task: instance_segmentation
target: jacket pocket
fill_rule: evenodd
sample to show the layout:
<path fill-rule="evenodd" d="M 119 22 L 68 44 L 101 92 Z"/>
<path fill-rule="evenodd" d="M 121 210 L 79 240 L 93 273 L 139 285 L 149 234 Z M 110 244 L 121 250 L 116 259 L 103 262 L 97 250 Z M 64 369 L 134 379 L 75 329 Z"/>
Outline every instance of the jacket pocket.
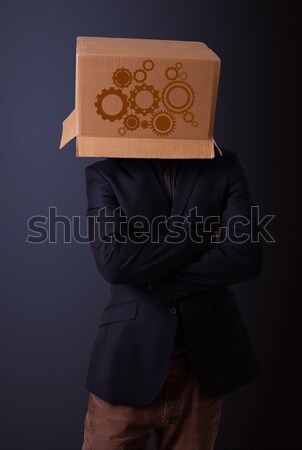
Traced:
<path fill-rule="evenodd" d="M 123 303 L 110 305 L 103 310 L 101 316 L 99 323 L 99 327 L 103 325 L 119 321 L 135 319 L 137 314 L 138 300 L 131 300 L 131 301 Z"/>
<path fill-rule="evenodd" d="M 218 314 L 240 314 L 240 310 L 235 297 L 233 293 L 226 293 L 228 294 L 223 294 L 219 295 L 219 294 L 214 295 L 213 300 L 213 308 L 215 313 Z"/>

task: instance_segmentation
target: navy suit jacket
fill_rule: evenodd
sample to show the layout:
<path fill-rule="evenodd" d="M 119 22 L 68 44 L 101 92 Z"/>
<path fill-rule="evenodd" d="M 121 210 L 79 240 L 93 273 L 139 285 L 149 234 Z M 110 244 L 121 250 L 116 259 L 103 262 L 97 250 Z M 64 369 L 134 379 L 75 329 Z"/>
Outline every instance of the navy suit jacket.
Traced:
<path fill-rule="evenodd" d="M 172 352 L 178 314 L 182 317 L 189 358 L 201 384 L 212 397 L 225 395 L 252 381 L 259 376 L 260 370 L 250 337 L 242 319 L 235 295 L 230 288 L 232 284 L 255 278 L 260 274 L 262 266 L 262 243 L 247 239 L 242 243 L 235 242 L 236 234 L 258 232 L 250 207 L 255 205 L 245 169 L 237 153 L 223 148 L 223 155 L 216 153 L 214 159 L 185 159 L 180 162 L 172 209 L 148 161 L 143 158 L 112 158 L 94 163 L 86 168 L 87 215 L 94 219 L 100 214 L 100 219 L 91 221 L 89 229 L 92 250 L 99 273 L 109 284 L 107 301 L 101 313 L 89 365 L 85 387 L 91 392 L 107 401 L 131 405 L 144 405 L 153 401 L 163 386 Z M 176 221 L 169 223 L 169 235 L 178 230 L 183 240 L 176 243 L 164 239 L 168 233 L 166 226 L 157 222 L 158 216 L 187 216 L 189 209 L 195 208 L 200 217 L 219 216 L 219 221 L 210 232 L 194 222 L 198 233 L 203 235 L 203 242 L 197 242 L 178 228 Z M 142 243 L 134 239 L 125 240 L 126 226 L 122 216 L 128 219 L 137 215 L 146 219 L 142 228 L 136 227 L 131 218 L 127 225 L 129 232 L 147 230 L 152 219 L 153 239 Z M 211 239 L 214 229 L 228 225 L 228 233 L 221 232 L 221 243 Z M 230 217 L 245 216 L 251 224 L 234 224 Z M 106 217 L 99 212 L 106 206 Z M 113 213 L 117 207 L 120 212 L 120 216 Z"/>

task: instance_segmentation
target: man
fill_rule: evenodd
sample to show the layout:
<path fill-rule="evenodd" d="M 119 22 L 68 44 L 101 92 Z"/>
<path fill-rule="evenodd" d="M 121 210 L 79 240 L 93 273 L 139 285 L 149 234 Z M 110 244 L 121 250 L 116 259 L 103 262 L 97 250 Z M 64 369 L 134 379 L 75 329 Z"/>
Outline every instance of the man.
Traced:
<path fill-rule="evenodd" d="M 258 229 L 252 214 L 254 202 L 245 170 L 236 152 L 224 149 L 222 155 L 216 154 L 214 159 L 153 160 L 133 158 L 113 158 L 94 163 L 86 168 L 87 197 L 88 203 L 87 215 L 96 220 L 90 222 L 91 245 L 96 264 L 101 275 L 109 283 L 108 300 L 102 312 L 89 366 L 86 387 L 90 392 L 85 422 L 83 450 L 145 449 L 151 432 L 154 431 L 158 450 L 208 450 L 213 448 L 219 426 L 223 396 L 254 380 L 259 374 L 259 367 L 248 333 L 242 320 L 239 307 L 229 285 L 254 278 L 260 274 L 262 265 L 262 245 L 252 238 Z M 145 240 L 148 231 L 153 236 Z M 135 226 L 138 219 L 141 226 Z"/>

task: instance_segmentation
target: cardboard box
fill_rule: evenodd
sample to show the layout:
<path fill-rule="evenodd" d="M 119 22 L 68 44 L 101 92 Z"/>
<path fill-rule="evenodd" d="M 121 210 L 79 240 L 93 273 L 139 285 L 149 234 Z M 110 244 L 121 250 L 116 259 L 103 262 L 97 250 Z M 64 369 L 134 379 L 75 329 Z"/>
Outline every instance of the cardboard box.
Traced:
<path fill-rule="evenodd" d="M 75 110 L 64 120 L 60 148 L 64 147 L 70 140 L 76 137 L 76 157 L 121 157 L 156 158 L 214 158 L 213 130 L 220 70 L 220 58 L 202 42 L 141 39 L 131 39 L 96 37 L 77 37 L 76 54 L 76 73 Z"/>

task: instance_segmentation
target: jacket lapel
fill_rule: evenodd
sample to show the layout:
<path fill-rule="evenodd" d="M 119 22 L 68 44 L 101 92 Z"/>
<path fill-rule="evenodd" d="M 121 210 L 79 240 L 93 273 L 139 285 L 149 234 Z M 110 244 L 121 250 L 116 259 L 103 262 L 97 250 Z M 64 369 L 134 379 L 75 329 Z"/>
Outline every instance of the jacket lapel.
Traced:
<path fill-rule="evenodd" d="M 139 188 L 144 190 L 148 196 L 152 208 L 156 214 L 163 214 L 168 216 L 175 215 L 182 215 L 187 203 L 189 197 L 200 174 L 203 169 L 205 164 L 205 160 L 183 159 L 179 160 L 178 171 L 176 181 L 176 188 L 173 203 L 171 208 L 161 185 L 157 177 L 155 176 L 154 171 L 148 159 L 142 158 L 124 158 L 122 162 L 124 167 L 139 183 Z"/>

